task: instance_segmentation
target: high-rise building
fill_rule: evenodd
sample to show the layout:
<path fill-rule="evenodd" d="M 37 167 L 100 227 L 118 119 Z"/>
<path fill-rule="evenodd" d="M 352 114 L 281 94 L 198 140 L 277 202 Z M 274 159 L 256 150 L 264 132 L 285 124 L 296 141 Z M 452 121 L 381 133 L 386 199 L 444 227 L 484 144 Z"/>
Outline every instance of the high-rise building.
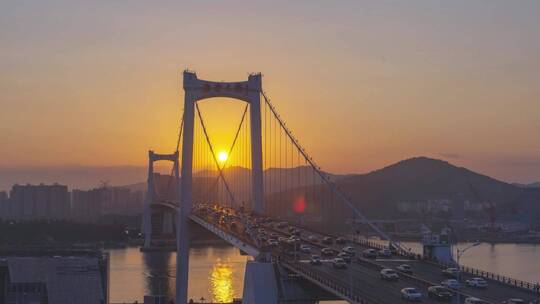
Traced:
<path fill-rule="evenodd" d="M 132 192 L 129 188 L 115 187 L 101 187 L 88 190 L 72 190 L 72 218 L 77 221 L 86 222 L 94 222 L 104 215 L 136 215 L 142 213 L 143 197 L 143 193 L 139 191 Z"/>
<path fill-rule="evenodd" d="M 58 184 L 50 185 L 46 185 L 42 184 L 38 185 L 20 185 L 16 184 L 11 188 L 8 207 L 11 218 L 17 220 L 50 220 L 67 219 L 70 214 L 70 198 L 67 186 Z"/>
<path fill-rule="evenodd" d="M 7 192 L 3 191 L 0 191 L 0 220 L 4 220 L 9 219 L 10 215 L 9 214 L 9 202 Z"/>
<path fill-rule="evenodd" d="M 72 218 L 77 221 L 84 222 L 96 222 L 103 213 L 103 207 L 107 198 L 107 193 L 106 188 L 95 188 L 97 189 L 85 190 L 76 190 L 78 189 L 72 191 Z"/>

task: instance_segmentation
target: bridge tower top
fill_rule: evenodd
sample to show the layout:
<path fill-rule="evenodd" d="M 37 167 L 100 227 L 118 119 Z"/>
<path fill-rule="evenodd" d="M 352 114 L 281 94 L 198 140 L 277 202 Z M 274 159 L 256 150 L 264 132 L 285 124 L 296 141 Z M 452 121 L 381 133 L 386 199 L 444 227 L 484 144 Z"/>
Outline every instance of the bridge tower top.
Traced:
<path fill-rule="evenodd" d="M 231 82 L 211 81 L 199 79 L 196 73 L 191 71 L 186 70 L 183 74 L 183 87 L 186 93 L 189 94 L 192 101 L 196 101 L 208 98 L 219 97 L 227 97 L 242 100 L 249 103 L 253 103 L 253 93 L 258 94 L 262 92 L 262 73 L 253 73 L 249 75 L 247 81 Z"/>

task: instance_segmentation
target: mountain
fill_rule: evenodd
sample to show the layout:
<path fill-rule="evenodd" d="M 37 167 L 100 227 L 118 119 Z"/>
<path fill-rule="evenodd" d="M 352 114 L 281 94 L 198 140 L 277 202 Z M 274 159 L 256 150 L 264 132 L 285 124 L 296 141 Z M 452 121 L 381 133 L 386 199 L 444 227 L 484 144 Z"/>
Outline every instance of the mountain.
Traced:
<path fill-rule="evenodd" d="M 315 185 L 319 185 L 322 181 L 318 178 L 312 178 L 313 171 L 311 167 L 303 166 L 290 168 L 270 168 L 265 170 L 264 177 L 266 194 L 271 194 L 280 191 L 285 191 L 294 188 Z M 242 188 L 248 183 L 250 176 L 250 171 L 246 168 L 235 166 L 224 168 L 223 173 L 230 187 L 237 192 L 242 192 L 246 190 Z M 205 178 L 217 178 L 217 171 L 206 171 L 197 171 L 193 173 L 194 183 L 199 182 Z M 133 191 L 146 191 L 146 182 L 140 182 L 138 183 L 123 185 L 122 187 L 131 189 Z M 344 175 L 325 173 L 333 180 L 338 180 L 346 177 L 349 175 Z"/>
<path fill-rule="evenodd" d="M 502 207 L 512 205 L 523 191 L 518 187 L 469 170 L 462 167 L 455 166 L 445 161 L 423 157 L 414 157 L 369 173 L 351 176 L 341 179 L 338 184 L 352 199 L 361 209 L 368 213 L 379 215 L 395 212 L 397 202 L 404 201 L 417 201 L 433 199 L 446 199 L 478 201 L 471 188 L 471 184 L 481 196 L 483 200 L 489 200 Z"/>

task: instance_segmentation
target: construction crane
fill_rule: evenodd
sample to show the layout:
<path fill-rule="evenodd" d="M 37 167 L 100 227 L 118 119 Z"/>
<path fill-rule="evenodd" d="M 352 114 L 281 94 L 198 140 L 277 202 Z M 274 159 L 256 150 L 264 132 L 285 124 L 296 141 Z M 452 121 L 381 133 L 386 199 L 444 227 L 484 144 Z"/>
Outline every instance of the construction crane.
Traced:
<path fill-rule="evenodd" d="M 480 195 L 479 191 L 474 187 L 472 183 L 469 183 L 469 186 L 476 200 L 477 200 L 481 203 L 484 213 L 485 211 L 488 216 L 489 220 L 489 232 L 493 232 L 497 229 L 495 229 L 495 225 L 497 217 L 497 210 L 495 204 L 490 200 L 485 199 L 484 197 Z"/>

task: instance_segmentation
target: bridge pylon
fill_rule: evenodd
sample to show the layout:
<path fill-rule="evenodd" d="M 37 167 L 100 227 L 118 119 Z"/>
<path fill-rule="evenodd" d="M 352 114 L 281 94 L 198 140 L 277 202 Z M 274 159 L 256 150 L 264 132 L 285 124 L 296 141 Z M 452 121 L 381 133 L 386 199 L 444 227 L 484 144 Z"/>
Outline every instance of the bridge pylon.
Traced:
<path fill-rule="evenodd" d="M 250 111 L 251 165 L 251 188 L 252 193 L 251 210 L 256 213 L 262 214 L 264 210 L 263 167 L 262 152 L 261 110 L 262 74 L 250 74 L 247 81 L 235 82 L 217 82 L 198 79 L 196 73 L 185 70 L 183 74 L 183 87 L 185 92 L 183 122 L 181 184 L 181 198 L 178 215 L 177 226 L 177 261 L 176 304 L 187 303 L 187 293 L 189 258 L 189 233 L 187 224 L 193 203 L 193 149 L 195 114 L 196 102 L 205 99 L 217 97 L 226 97 L 240 100 L 249 103 Z"/>
<path fill-rule="evenodd" d="M 144 236 L 144 248 L 147 249 L 152 246 L 153 234 L 152 211 L 152 206 L 159 203 L 156 193 L 154 177 L 154 162 L 159 161 L 168 161 L 173 162 L 173 181 L 169 180 L 169 183 L 177 183 L 168 188 L 168 190 L 173 189 L 174 192 L 172 198 L 172 202 L 165 202 L 168 204 L 178 204 L 180 195 L 178 184 L 180 179 L 179 174 L 179 153 L 177 152 L 170 154 L 158 154 L 151 150 L 148 153 L 149 160 L 148 167 L 147 188 L 145 200 L 144 204 L 142 229 Z M 163 219 L 160 223 L 162 226 L 160 230 L 165 232 L 174 233 L 173 226 L 174 219 L 170 213 L 163 213 Z M 168 196 L 169 192 L 165 194 Z"/>

